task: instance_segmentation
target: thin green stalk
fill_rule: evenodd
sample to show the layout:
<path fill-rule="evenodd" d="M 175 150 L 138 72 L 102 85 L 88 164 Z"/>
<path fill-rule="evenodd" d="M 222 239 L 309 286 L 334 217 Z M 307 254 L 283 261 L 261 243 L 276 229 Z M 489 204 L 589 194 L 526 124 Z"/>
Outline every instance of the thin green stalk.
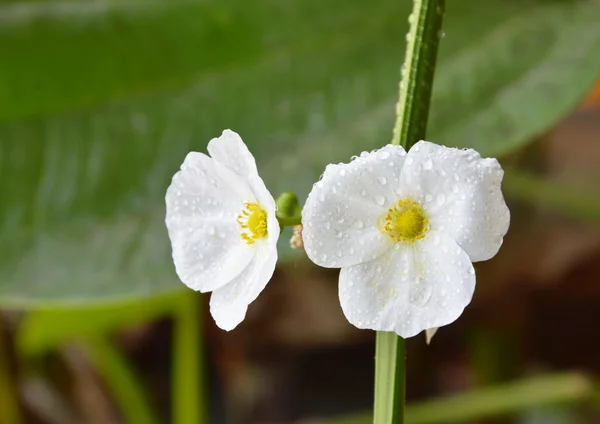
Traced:
<path fill-rule="evenodd" d="M 445 0 L 415 0 L 412 13 L 409 18 L 410 28 L 407 38 L 407 48 L 401 74 L 399 100 L 396 108 L 397 116 L 393 133 L 392 144 L 400 144 L 407 150 L 418 141 L 425 138 L 439 40 L 442 34 L 442 26 L 445 4 Z M 378 332 L 376 340 L 376 360 L 374 418 L 374 424 L 404 424 L 405 390 L 405 340 L 392 333 Z"/>
<path fill-rule="evenodd" d="M 301 223 L 301 216 L 293 216 L 287 217 L 277 216 L 277 219 L 279 223 L 281 228 L 288 226 L 293 226 L 300 225 Z"/>
<path fill-rule="evenodd" d="M 188 296 L 184 296 L 174 316 L 173 369 L 172 383 L 173 419 L 173 424 L 203 424 L 207 422 L 205 414 L 207 409 L 206 394 L 204 390 L 204 364 L 202 339 L 202 318 L 196 293 L 190 292 Z"/>
<path fill-rule="evenodd" d="M 137 375 L 121 352 L 108 340 L 101 336 L 86 339 L 85 344 L 88 348 L 88 353 L 97 370 L 109 388 L 125 418 L 126 422 L 144 424 L 158 424 L 158 419 L 152 410 L 146 396 L 144 387 L 140 382 Z"/>

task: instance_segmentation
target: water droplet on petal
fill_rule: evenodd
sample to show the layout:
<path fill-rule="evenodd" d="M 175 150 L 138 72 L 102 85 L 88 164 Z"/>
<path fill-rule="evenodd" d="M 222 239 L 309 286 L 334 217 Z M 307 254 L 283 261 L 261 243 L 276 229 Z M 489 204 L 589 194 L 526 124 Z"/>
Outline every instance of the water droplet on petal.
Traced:
<path fill-rule="evenodd" d="M 427 159 L 423 164 L 423 169 L 426 170 L 431 170 L 433 166 L 433 161 L 431 159 Z"/>
<path fill-rule="evenodd" d="M 364 228 L 364 223 L 360 220 L 356 220 L 353 225 L 356 229 L 360 229 Z"/>
<path fill-rule="evenodd" d="M 385 202 L 385 197 L 380 195 L 378 195 L 374 197 L 374 201 L 380 206 L 383 206 Z"/>
<path fill-rule="evenodd" d="M 436 198 L 436 201 L 437 205 L 441 206 L 445 203 L 446 199 L 446 195 L 443 193 L 439 193 Z"/>
<path fill-rule="evenodd" d="M 344 170 L 343 168 L 339 170 L 339 175 L 340 177 L 344 177 L 346 174 L 345 168 Z"/>
<path fill-rule="evenodd" d="M 425 196 L 425 201 L 427 202 L 431 202 L 433 200 L 433 196 L 431 194 L 427 193 Z"/>
<path fill-rule="evenodd" d="M 325 254 L 321 254 L 320 258 L 322 261 L 326 261 L 327 259 L 327 255 Z"/>
<path fill-rule="evenodd" d="M 380 150 L 377 154 L 377 158 L 383 160 L 389 158 L 390 154 L 387 150 Z"/>
<path fill-rule="evenodd" d="M 379 176 L 378 178 L 378 182 L 382 185 L 386 185 L 387 183 L 387 178 L 384 176 Z"/>
<path fill-rule="evenodd" d="M 409 155 L 406 159 L 405 163 L 407 164 L 405 165 L 411 165 L 413 162 L 413 158 L 410 156 Z"/>

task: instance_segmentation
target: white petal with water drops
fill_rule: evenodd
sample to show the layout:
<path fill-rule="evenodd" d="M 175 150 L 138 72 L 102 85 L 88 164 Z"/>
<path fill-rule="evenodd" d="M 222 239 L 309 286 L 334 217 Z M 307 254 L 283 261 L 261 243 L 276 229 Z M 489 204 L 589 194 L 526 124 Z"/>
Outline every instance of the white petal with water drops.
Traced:
<path fill-rule="evenodd" d="M 362 154 L 347 164 L 328 165 L 321 180 L 314 185 L 303 209 L 303 239 L 306 252 L 313 262 L 325 267 L 339 267 L 351 265 L 375 258 L 385 252 L 390 246 L 389 242 L 377 227 L 377 219 L 386 209 L 390 200 L 396 197 L 392 184 L 387 184 L 387 181 L 397 181 L 406 153 L 402 147 L 389 145 L 380 150 Z M 385 178 L 386 184 L 381 184 L 381 178 Z M 392 167 L 385 165 L 390 162 L 394 163 Z M 384 173 L 376 172 L 384 168 Z M 368 192 L 369 196 L 362 195 Z"/>
<path fill-rule="evenodd" d="M 413 159 L 412 166 L 403 168 L 401 183 L 405 191 L 417 196 L 421 193 L 427 193 L 436 199 L 427 209 L 432 226 L 442 227 L 467 253 L 473 262 L 491 259 L 498 251 L 509 226 L 510 214 L 501 190 L 503 171 L 496 159 L 488 158 L 484 159 L 473 149 L 453 149 L 422 141 L 413 147 L 406 157 Z M 413 152 L 418 145 L 418 150 Z"/>
<path fill-rule="evenodd" d="M 432 246 L 432 238 L 426 237 L 420 244 L 413 246 L 403 245 L 396 249 L 391 249 L 376 260 L 342 268 L 340 275 L 339 293 L 342 309 L 347 319 L 356 327 L 381 331 L 393 331 L 405 338 L 412 337 L 428 328 L 444 326 L 455 321 L 471 300 L 475 285 L 475 277 L 472 264 L 465 252 L 461 250 L 450 237 L 441 234 L 441 246 L 436 247 Z M 448 255 L 443 251 L 454 252 Z"/>
<path fill-rule="evenodd" d="M 254 300 L 272 276 L 277 258 L 276 244 L 279 234 L 275 202 L 258 174 L 254 158 L 237 133 L 225 129 L 221 137 L 211 140 L 207 148 L 212 157 L 194 151 L 188 154 L 179 172 L 175 174 L 166 194 L 166 223 L 169 234 L 176 271 L 182 282 L 192 289 L 204 292 L 213 291 L 211 310 L 217 323 L 221 328 L 230 330 L 243 320 L 248 304 Z M 247 219 L 248 205 L 263 211 L 258 222 L 266 222 L 266 228 L 248 236 L 248 229 L 241 226 L 239 220 Z"/>
<path fill-rule="evenodd" d="M 447 148 L 421 140 L 406 155 L 400 147 L 389 145 L 372 153 L 363 152 L 347 164 L 329 165 L 320 181 L 314 185 L 303 211 L 304 241 L 308 257 L 321 266 L 341 268 L 339 294 L 343 311 L 350 322 L 360 328 L 395 332 L 404 337 L 411 337 L 425 330 L 433 331 L 456 320 L 471 300 L 475 286 L 475 273 L 471 262 L 490 258 L 497 252 L 508 229 L 510 215 L 501 192 L 502 169 L 495 159 L 482 159 L 476 151 Z"/>

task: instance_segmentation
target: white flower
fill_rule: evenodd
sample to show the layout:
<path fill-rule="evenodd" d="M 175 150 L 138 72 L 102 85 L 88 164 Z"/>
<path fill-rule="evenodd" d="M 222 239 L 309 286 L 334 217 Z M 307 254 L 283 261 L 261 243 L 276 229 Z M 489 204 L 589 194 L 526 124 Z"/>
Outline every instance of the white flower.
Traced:
<path fill-rule="evenodd" d="M 172 254 L 178 276 L 188 287 L 201 292 L 213 292 L 210 301 L 210 311 L 218 326 L 226 330 L 232 330 L 245 318 L 247 307 L 264 288 L 273 274 L 277 258 L 276 244 L 280 231 L 276 216 L 276 203 L 258 174 L 254 158 L 237 133 L 225 129 L 221 137 L 210 140 L 207 149 L 211 156 L 191 151 L 186 157 L 180 171 L 175 174 L 166 195 L 166 223 L 172 246 Z"/>
<path fill-rule="evenodd" d="M 347 164 L 328 165 L 321 180 L 314 185 L 303 211 L 303 237 L 306 251 L 311 260 L 324 267 L 340 268 L 339 295 L 343 311 L 349 321 L 357 327 L 383 331 L 393 331 L 405 338 L 414 336 L 424 330 L 444 326 L 456 320 L 471 300 L 475 286 L 475 273 L 471 262 L 487 260 L 496 254 L 508 229 L 510 215 L 501 192 L 502 170 L 496 159 L 482 159 L 475 150 L 446 148 L 421 140 L 406 154 L 402 147 L 391 145 L 370 153 L 365 152 Z"/>

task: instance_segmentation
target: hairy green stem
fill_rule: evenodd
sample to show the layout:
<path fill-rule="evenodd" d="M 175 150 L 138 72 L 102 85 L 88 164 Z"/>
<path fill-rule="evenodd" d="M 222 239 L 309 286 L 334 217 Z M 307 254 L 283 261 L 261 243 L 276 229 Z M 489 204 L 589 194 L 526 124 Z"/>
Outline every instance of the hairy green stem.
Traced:
<path fill-rule="evenodd" d="M 396 109 L 397 116 L 393 133 L 392 144 L 398 144 L 408 150 L 418 141 L 425 138 L 439 40 L 442 35 L 442 26 L 445 4 L 445 0 L 414 0 L 413 10 L 409 18 L 410 28 L 407 37 L 407 47 L 401 75 L 399 99 Z M 405 392 L 405 340 L 393 333 L 378 332 L 376 340 L 376 360 L 374 418 L 374 424 L 404 424 Z"/>
<path fill-rule="evenodd" d="M 410 28 L 407 38 L 407 46 L 405 58 L 401 73 L 399 100 L 396 107 L 396 120 L 393 135 L 392 144 L 401 144 L 407 151 L 414 144 L 425 137 L 439 41 L 443 34 L 442 29 L 443 18 L 445 7 L 445 0 L 415 0 L 412 13 L 409 18 Z"/>

